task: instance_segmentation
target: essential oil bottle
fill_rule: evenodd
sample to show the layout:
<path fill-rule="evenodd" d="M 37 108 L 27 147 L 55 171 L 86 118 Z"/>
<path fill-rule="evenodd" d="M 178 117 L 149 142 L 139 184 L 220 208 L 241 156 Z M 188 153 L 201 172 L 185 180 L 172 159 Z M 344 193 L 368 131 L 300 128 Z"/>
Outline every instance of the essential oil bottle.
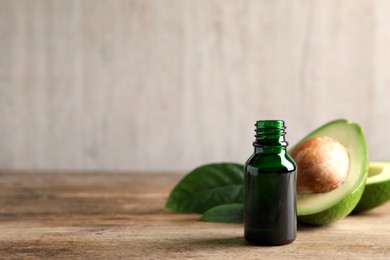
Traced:
<path fill-rule="evenodd" d="M 256 139 L 253 144 L 254 148 L 254 153 L 248 160 L 245 165 L 244 205 L 245 219 L 244 235 L 246 240 L 251 243 L 261 245 L 280 245 L 292 243 L 296 237 L 297 222 L 296 217 L 296 166 L 294 161 L 287 153 L 286 148 L 288 144 L 285 139 L 285 126 L 284 121 L 278 120 L 263 120 L 256 122 Z"/>

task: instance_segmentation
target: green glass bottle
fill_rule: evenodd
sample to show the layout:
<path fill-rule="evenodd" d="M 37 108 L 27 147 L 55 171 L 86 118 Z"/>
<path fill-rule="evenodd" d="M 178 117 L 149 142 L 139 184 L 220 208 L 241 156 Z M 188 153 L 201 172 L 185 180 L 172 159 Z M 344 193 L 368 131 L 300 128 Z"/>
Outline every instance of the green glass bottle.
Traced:
<path fill-rule="evenodd" d="M 256 139 L 253 144 L 254 148 L 254 153 L 248 160 L 245 165 L 245 196 L 244 200 L 245 208 L 245 238 L 248 242 L 261 245 L 279 245 L 288 244 L 294 241 L 296 237 L 297 222 L 296 217 L 296 166 L 294 161 L 287 153 L 286 148 L 288 144 L 285 140 L 285 126 L 284 121 L 276 120 L 256 121 Z"/>

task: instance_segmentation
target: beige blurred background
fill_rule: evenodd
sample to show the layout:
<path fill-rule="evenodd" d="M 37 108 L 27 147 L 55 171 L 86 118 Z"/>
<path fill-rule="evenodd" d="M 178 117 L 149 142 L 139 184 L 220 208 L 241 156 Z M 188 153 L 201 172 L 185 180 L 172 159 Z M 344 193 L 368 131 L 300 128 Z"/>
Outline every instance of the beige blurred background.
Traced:
<path fill-rule="evenodd" d="M 366 134 L 372 160 L 390 160 L 390 14 L 390 1 L 263 1 L 157 0 L 123 1 L 101 0 L 79 1 L 0 0 L 0 169 L 61 170 L 185 171 L 205 162 L 230 161 L 244 162 L 252 151 L 254 122 L 258 119 L 284 119 L 288 127 L 288 140 L 292 144 L 314 128 L 335 118 L 348 118 L 361 124 Z"/>

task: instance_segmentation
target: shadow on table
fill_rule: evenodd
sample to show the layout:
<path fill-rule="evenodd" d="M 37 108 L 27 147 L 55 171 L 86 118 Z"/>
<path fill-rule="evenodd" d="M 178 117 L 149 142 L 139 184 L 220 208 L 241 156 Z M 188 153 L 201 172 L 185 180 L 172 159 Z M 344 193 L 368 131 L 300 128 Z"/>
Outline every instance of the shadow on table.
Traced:
<path fill-rule="evenodd" d="M 241 237 L 234 237 L 220 238 L 200 239 L 189 241 L 189 243 L 199 245 L 215 246 L 232 247 L 244 245 L 248 245 L 248 244 L 243 237 L 239 236 Z"/>
<path fill-rule="evenodd" d="M 309 232 L 313 231 L 324 230 L 329 228 L 334 224 L 322 225 L 313 225 L 298 223 L 297 230 L 299 232 L 305 231 Z"/>
<path fill-rule="evenodd" d="M 272 248 L 272 247 L 264 245 L 258 245 L 252 244 L 246 241 L 242 235 L 238 237 L 216 238 L 207 239 L 203 239 L 199 238 L 186 241 L 188 246 L 193 249 L 195 248 L 199 249 L 200 248 L 214 248 L 214 249 L 218 248 L 223 250 L 224 249 L 231 248 L 229 249 L 236 248 L 247 247 L 260 248 Z"/>

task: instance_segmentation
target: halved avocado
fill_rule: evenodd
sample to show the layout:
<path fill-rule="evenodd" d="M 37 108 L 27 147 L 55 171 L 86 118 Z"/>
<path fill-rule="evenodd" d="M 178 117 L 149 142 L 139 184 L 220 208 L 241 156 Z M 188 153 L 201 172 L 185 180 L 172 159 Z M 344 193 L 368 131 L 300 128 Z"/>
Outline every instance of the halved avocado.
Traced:
<path fill-rule="evenodd" d="M 317 129 L 301 140 L 298 144 L 291 148 L 290 153 L 301 143 L 310 138 L 321 136 L 327 136 L 335 139 L 343 145 L 348 153 L 350 162 L 348 174 L 344 182 L 338 187 L 331 191 L 323 193 L 297 194 L 297 213 L 299 222 L 315 225 L 319 225 L 328 224 L 343 218 L 349 214 L 355 207 L 359 201 L 363 193 L 367 176 L 368 159 L 367 158 L 367 150 L 364 135 L 359 125 L 344 119 L 339 119 L 328 123 Z"/>
<path fill-rule="evenodd" d="M 381 162 L 370 162 L 369 165 L 368 175 L 365 189 L 363 194 L 359 202 L 356 207 L 353 211 L 354 214 L 369 210 L 379 206 L 389 201 L 390 201 L 390 162 Z"/>

